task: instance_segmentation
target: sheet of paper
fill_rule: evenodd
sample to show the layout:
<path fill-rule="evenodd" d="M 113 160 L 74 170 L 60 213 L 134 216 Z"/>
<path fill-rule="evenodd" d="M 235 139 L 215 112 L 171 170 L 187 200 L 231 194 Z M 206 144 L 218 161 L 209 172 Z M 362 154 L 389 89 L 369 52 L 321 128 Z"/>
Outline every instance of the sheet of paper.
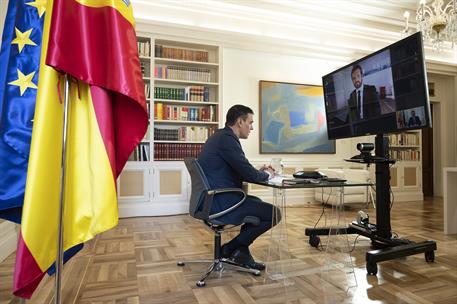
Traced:
<path fill-rule="evenodd" d="M 277 175 L 275 176 L 268 181 L 269 183 L 274 184 L 281 185 L 283 180 L 287 177 L 282 175 L 281 175 Z"/>

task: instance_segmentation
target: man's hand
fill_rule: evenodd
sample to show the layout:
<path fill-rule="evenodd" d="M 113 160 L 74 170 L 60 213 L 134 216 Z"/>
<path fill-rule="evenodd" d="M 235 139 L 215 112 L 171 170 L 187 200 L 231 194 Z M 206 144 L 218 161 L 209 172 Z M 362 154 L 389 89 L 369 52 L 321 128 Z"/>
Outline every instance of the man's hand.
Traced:
<path fill-rule="evenodd" d="M 273 177 L 275 174 L 275 169 L 270 165 L 268 165 L 268 166 L 264 164 L 260 169 L 261 171 L 265 171 L 269 173 L 270 177 Z"/>

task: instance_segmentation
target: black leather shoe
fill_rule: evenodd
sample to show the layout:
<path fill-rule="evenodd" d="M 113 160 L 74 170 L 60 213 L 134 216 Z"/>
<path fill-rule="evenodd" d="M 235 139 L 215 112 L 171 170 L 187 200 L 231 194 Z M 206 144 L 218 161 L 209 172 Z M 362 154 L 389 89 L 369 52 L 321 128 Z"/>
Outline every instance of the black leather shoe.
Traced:
<path fill-rule="evenodd" d="M 224 244 L 221 248 L 221 257 L 224 258 L 230 259 L 232 255 L 232 252 L 234 251 L 230 251 L 227 245 L 228 244 Z"/>
<path fill-rule="evenodd" d="M 237 249 L 236 249 L 233 253 L 231 257 L 233 261 L 246 267 L 253 269 L 259 270 L 261 271 L 265 269 L 265 265 L 264 263 L 260 263 L 255 261 L 250 253 L 248 248 L 242 247 Z"/>

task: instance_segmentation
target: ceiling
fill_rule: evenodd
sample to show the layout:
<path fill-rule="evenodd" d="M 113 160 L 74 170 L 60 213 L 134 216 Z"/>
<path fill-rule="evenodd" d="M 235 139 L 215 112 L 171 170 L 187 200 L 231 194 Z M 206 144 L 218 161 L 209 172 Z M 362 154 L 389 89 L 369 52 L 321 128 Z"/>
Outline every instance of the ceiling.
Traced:
<path fill-rule="evenodd" d="M 395 1 L 385 0 L 311 0 L 132 0 L 135 17 L 138 23 L 138 30 L 160 32 L 165 35 L 184 36 L 195 39 L 202 38 L 228 46 L 319 58 L 341 62 L 352 61 L 400 39 L 400 33 L 405 25 L 403 15 L 406 9 L 410 12 L 410 28 L 415 29 L 415 13 L 419 0 L 399 0 Z M 439 53 L 432 51 L 430 46 L 425 45 L 427 61 L 442 62 L 457 65 L 457 56 L 454 50 L 446 50 Z"/>

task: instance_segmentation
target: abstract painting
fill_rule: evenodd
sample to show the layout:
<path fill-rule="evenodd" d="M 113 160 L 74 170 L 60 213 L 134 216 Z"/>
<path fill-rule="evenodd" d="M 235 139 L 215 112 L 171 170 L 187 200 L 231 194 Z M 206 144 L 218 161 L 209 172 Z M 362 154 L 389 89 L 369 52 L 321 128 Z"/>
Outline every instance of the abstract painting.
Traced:
<path fill-rule="evenodd" d="M 323 153 L 330 154 L 335 153 L 335 141 L 327 139 L 327 129 L 323 94 L 323 90 L 321 86 L 287 83 L 281 82 L 265 81 L 261 80 L 259 83 L 259 99 L 261 116 L 260 119 L 260 154 L 280 154 Z"/>

